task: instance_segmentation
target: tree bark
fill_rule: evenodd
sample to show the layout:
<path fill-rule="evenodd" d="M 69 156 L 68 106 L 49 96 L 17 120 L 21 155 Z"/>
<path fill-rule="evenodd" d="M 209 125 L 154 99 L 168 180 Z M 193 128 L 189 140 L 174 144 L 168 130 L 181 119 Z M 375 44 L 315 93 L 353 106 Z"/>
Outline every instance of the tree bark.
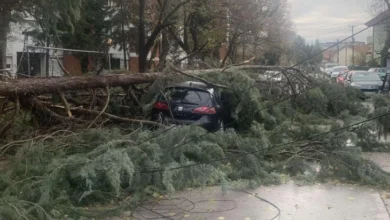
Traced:
<path fill-rule="evenodd" d="M 36 78 L 23 78 L 0 83 L 0 96 L 29 96 L 54 93 L 58 93 L 68 91 L 86 90 L 99 88 L 114 87 L 126 87 L 137 84 L 153 83 L 158 77 L 164 77 L 164 74 L 160 72 L 154 73 L 123 74 L 116 74 L 93 76 L 82 76 L 60 77 Z M 246 63 L 241 66 L 233 66 L 229 68 L 229 72 L 233 72 L 240 70 L 283 70 L 291 67 L 269 66 L 245 65 Z M 206 70 L 197 70 L 183 71 L 187 74 L 196 75 L 208 73 L 223 72 L 221 71 L 228 72 L 226 69 L 210 69 Z M 299 69 L 293 68 L 294 71 Z"/>
<path fill-rule="evenodd" d="M 7 37 L 9 30 L 10 20 L 11 12 L 9 8 L 5 7 L 1 8 L 0 9 L 0 69 L 6 69 L 6 55 L 7 41 Z"/>
<path fill-rule="evenodd" d="M 170 43 L 169 38 L 168 31 L 164 30 L 162 33 L 161 48 L 159 59 L 159 71 L 161 71 L 165 68 L 168 54 L 169 54 L 170 47 Z"/>
<path fill-rule="evenodd" d="M 230 39 L 228 50 L 222 62 L 220 67 L 222 68 L 224 67 L 227 60 L 232 52 L 233 52 L 235 44 L 236 44 L 236 39 L 238 38 L 238 34 L 236 34 L 236 31 L 233 35 L 231 41 Z"/>
<path fill-rule="evenodd" d="M 162 76 L 162 73 L 146 73 L 142 74 L 118 74 L 99 76 L 93 76 L 87 77 L 83 76 L 63 77 L 34 78 L 20 79 L 8 82 L 0 82 L 0 96 L 13 96 L 36 95 L 52 93 L 74 90 L 81 90 L 98 88 L 113 87 L 126 86 L 134 84 L 151 83 L 158 77 Z"/>

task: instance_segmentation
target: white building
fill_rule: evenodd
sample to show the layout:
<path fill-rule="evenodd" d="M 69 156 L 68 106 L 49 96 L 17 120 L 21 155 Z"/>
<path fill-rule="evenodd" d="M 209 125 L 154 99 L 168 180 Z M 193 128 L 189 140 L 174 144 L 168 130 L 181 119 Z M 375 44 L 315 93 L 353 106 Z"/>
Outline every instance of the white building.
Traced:
<path fill-rule="evenodd" d="M 30 31 L 34 30 L 36 23 L 32 17 L 27 17 L 24 21 L 20 21 L 17 23 L 11 23 L 11 30 L 9 34 L 6 53 L 7 59 L 7 69 L 10 69 L 10 73 L 28 74 L 28 56 L 30 63 L 30 74 L 36 76 L 46 76 L 46 54 L 47 50 L 43 49 L 31 48 L 27 50 L 29 46 L 36 46 L 37 44 L 32 37 L 27 34 Z M 49 65 L 49 76 L 62 76 L 63 72 L 60 67 L 57 60 L 70 72 L 74 71 L 76 72 L 80 72 L 79 67 L 75 58 L 69 57 L 71 54 L 60 51 L 50 50 Z M 125 61 L 123 51 L 119 51 L 119 47 L 111 47 L 109 51 L 111 59 L 111 61 L 106 68 L 117 69 L 125 69 Z M 127 62 L 130 63 L 130 57 L 137 59 L 138 55 L 134 53 L 127 53 Z M 113 4 L 109 1 L 108 5 L 112 7 Z M 66 48 L 70 50 L 74 48 Z"/>

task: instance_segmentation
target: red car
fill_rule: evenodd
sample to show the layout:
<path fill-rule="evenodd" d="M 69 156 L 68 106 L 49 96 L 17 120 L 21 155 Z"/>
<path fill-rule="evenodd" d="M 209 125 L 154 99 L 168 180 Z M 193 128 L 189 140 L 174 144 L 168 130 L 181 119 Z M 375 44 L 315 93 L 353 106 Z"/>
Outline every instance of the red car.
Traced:
<path fill-rule="evenodd" d="M 338 77 L 337 75 L 336 82 L 337 83 L 344 84 L 345 79 L 347 76 L 348 75 L 351 73 L 355 72 L 353 71 L 345 71 L 341 73 L 340 73 Z"/>
<path fill-rule="evenodd" d="M 350 84 L 346 81 L 350 81 L 352 76 L 357 73 L 359 73 L 372 74 L 370 73 L 377 75 L 375 72 L 359 71 L 349 71 L 342 73 L 336 78 L 336 82 L 341 84 L 344 85 L 348 85 Z"/>

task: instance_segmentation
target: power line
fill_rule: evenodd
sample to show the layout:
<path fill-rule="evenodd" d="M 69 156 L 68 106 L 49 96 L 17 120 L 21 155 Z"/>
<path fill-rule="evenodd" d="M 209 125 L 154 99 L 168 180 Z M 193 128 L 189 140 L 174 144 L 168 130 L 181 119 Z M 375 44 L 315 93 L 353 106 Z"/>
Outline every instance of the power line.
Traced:
<path fill-rule="evenodd" d="M 371 27 L 368 27 L 350 36 L 343 39 L 343 40 L 339 41 L 335 44 L 328 47 L 308 58 L 301 61 L 292 66 L 285 69 L 284 71 L 287 71 L 296 67 L 308 61 L 321 54 L 325 51 L 330 49 L 340 44 L 345 41 L 346 41 L 350 38 L 355 36 L 370 28 Z M 262 109 L 255 111 L 255 113 L 263 111 L 264 110 L 271 108 L 271 107 L 284 102 L 292 98 L 295 95 L 292 95 L 273 103 Z M 159 136 L 180 125 L 176 125 L 163 131 L 141 142 L 141 144 L 146 142 Z M 200 136 L 199 137 L 183 143 L 173 147 L 173 148 L 170 149 L 175 149 L 184 145 L 200 139 L 210 134 L 208 133 L 205 134 Z M 323 82 L 317 85 L 317 86 L 331 81 L 331 78 L 330 80 L 326 80 Z M 297 94 L 300 95 L 304 94 L 311 90 L 312 89 L 308 89 L 303 93 Z M 236 119 L 231 122 L 226 125 L 229 125 L 234 123 L 238 120 Z M 254 85 L 248 88 L 248 90 L 252 88 L 258 84 L 254 84 Z M 253 113 L 242 116 L 242 117 L 246 117 L 254 113 Z M 383 19 L 377 22 L 378 23 L 379 23 L 388 18 Z M 280 73 L 275 76 L 277 76 L 283 73 Z"/>
<path fill-rule="evenodd" d="M 356 36 L 356 35 L 361 33 L 371 27 L 368 27 L 344 39 L 333 45 L 328 47 L 309 58 L 305 59 L 290 67 L 283 71 L 286 71 L 294 68 L 296 67 L 307 61 L 312 59 L 317 56 L 321 54 L 325 51 L 330 49 L 336 46 L 352 37 Z M 319 134 L 312 136 L 314 137 L 308 137 L 311 138 L 321 136 L 334 132 L 346 129 L 350 127 L 358 125 L 378 118 L 390 114 L 390 113 L 385 113 L 387 114 L 380 115 L 364 121 L 338 129 L 332 131 Z M 257 153 L 262 151 L 256 151 L 258 152 L 247 153 L 239 155 L 235 155 L 233 156 L 220 159 L 214 160 L 207 162 L 207 163 L 211 163 L 219 161 L 222 161 L 231 158 L 246 156 L 247 155 Z M 184 145 L 200 139 L 201 138 L 206 136 L 210 134 L 208 133 L 205 134 L 200 136 L 187 142 L 178 145 L 170 149 L 175 149 Z M 260 110 L 261 111 L 262 111 L 276 105 L 288 100 L 294 96 L 290 96 L 286 98 L 278 101 Z M 180 167 L 176 168 L 170 168 L 174 170 L 178 169 L 190 167 L 199 165 L 203 165 L 206 164 L 206 163 L 202 163 L 200 164 L 194 164 Z M 166 171 L 164 170 L 156 170 L 154 171 L 147 171 L 143 173 L 159 172 Z M 296 142 L 297 141 L 281 145 L 277 145 L 277 147 L 284 146 L 284 145 L 298 143 Z M 388 19 L 386 18 L 382 20 L 377 22 L 378 23 L 382 22 L 382 21 Z M 305 93 L 309 91 L 312 89 L 307 89 Z M 159 136 L 160 135 L 168 130 L 164 130 L 166 131 L 160 133 Z M 331 80 L 327 80 L 324 82 L 328 82 Z M 300 95 L 305 94 L 303 93 L 298 94 Z M 321 84 L 324 83 L 323 81 Z M 245 115 L 248 116 L 249 114 Z M 233 122 L 230 123 L 234 123 L 234 120 Z M 169 130 L 173 128 L 168 129 Z"/>
<path fill-rule="evenodd" d="M 322 33 L 316 35 L 304 36 L 307 38 L 313 38 L 321 36 L 325 36 L 326 35 L 335 33 L 339 32 L 343 30 L 347 30 L 349 28 L 343 27 L 345 28 L 340 28 L 336 30 L 328 32 L 322 34 Z"/>
<path fill-rule="evenodd" d="M 328 26 L 329 28 L 336 27 L 343 27 L 347 24 L 353 23 L 349 21 L 346 22 L 338 22 L 337 25 L 331 25 L 317 26 L 313 28 L 301 29 L 297 31 L 313 30 L 326 29 L 327 29 Z M 357 24 L 360 25 L 365 25 L 363 24 Z"/>

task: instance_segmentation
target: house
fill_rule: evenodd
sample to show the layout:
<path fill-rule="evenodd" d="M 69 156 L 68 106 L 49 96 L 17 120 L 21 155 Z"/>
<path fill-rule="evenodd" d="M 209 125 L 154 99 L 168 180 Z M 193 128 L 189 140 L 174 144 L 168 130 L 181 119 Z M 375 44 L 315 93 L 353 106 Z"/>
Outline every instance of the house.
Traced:
<path fill-rule="evenodd" d="M 367 61 L 368 57 L 371 53 L 371 45 L 367 44 L 363 45 L 362 44 L 356 45 L 349 44 L 351 45 L 346 45 L 333 52 L 331 55 L 331 61 L 335 63 L 339 63 L 342 66 L 366 66 Z"/>
<path fill-rule="evenodd" d="M 333 59 L 333 56 L 337 51 L 333 49 L 327 49 L 329 50 L 325 50 L 323 53 L 323 59 L 322 63 L 328 63 L 333 62 L 332 57 Z"/>
<path fill-rule="evenodd" d="M 364 24 L 368 27 L 372 27 L 372 50 L 371 50 L 373 58 L 377 60 L 381 59 L 381 55 L 380 54 L 385 45 L 385 44 L 387 37 L 388 30 L 390 26 L 390 10 L 386 10 L 381 13 Z"/>

